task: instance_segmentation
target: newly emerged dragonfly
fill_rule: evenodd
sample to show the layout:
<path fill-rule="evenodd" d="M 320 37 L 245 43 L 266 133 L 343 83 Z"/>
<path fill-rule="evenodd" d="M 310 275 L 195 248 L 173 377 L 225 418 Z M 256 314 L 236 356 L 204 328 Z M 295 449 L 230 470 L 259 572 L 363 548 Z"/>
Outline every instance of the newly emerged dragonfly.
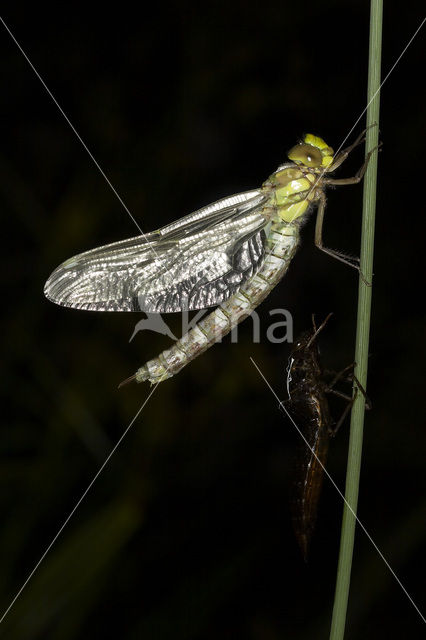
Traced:
<path fill-rule="evenodd" d="M 328 450 L 330 437 L 334 436 L 351 408 L 354 398 L 334 389 L 336 383 L 346 374 L 353 371 L 353 364 L 336 374 L 329 383 L 321 362 L 317 338 L 332 315 L 330 313 L 317 329 L 314 317 L 312 317 L 313 330 L 304 332 L 295 342 L 290 356 L 287 371 L 287 385 L 288 399 L 283 404 L 285 409 L 300 432 L 298 439 L 295 456 L 291 495 L 291 504 L 293 528 L 304 559 L 307 561 L 309 547 L 315 525 Z M 328 398 L 328 394 L 334 394 L 346 400 L 346 407 L 337 423 L 333 421 L 330 412 Z M 358 387 L 365 396 L 365 392 L 352 373 L 347 378 L 355 381 Z"/>
<path fill-rule="evenodd" d="M 285 274 L 298 246 L 301 227 L 313 205 L 318 205 L 315 239 L 317 247 L 340 260 L 358 268 L 356 264 L 345 256 L 325 247 L 322 240 L 322 230 L 325 207 L 325 188 L 329 185 L 357 184 L 364 174 L 371 152 L 357 174 L 353 178 L 335 179 L 328 176 L 344 162 L 351 150 L 365 139 L 364 131 L 353 144 L 335 156 L 333 150 L 319 137 L 309 134 L 288 152 L 289 162 L 282 165 L 259 188 L 224 198 L 154 232 L 111 244 L 79 254 L 60 265 L 49 278 L 44 289 L 46 297 L 61 306 L 100 311 L 144 311 L 150 313 L 175 312 L 218 307 L 161 354 L 141 367 L 128 381 L 157 383 L 174 375 L 188 363 L 229 332 L 258 306 Z"/>

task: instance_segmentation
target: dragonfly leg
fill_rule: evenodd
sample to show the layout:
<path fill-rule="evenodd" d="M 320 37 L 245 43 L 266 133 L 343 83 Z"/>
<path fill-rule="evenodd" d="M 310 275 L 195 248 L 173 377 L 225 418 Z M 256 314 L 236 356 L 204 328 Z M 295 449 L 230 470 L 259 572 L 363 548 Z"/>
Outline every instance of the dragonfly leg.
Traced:
<path fill-rule="evenodd" d="M 352 402 L 352 396 L 336 390 L 335 389 L 331 389 L 329 392 L 329 393 L 334 395 L 347 401 L 348 402 Z"/>
<path fill-rule="evenodd" d="M 351 397 L 338 391 L 334 390 L 334 386 L 336 385 L 338 381 L 342 379 L 345 374 L 349 371 L 352 372 L 343 380 L 346 382 L 355 382 L 356 386 L 365 398 L 366 407 L 369 411 L 372 407 L 372 404 L 364 388 L 354 373 L 355 361 L 337 373 L 333 371 L 325 371 L 323 375 L 332 375 L 334 376 L 332 380 L 325 388 L 325 393 L 332 393 L 347 400 L 351 400 Z"/>
<path fill-rule="evenodd" d="M 334 437 L 337 433 L 345 419 L 351 409 L 356 397 L 357 391 L 356 389 L 352 398 L 347 398 L 348 400 L 347 404 L 340 418 L 336 424 L 332 427 L 330 427 L 329 434 L 330 436 Z M 344 394 L 341 395 L 345 398 Z M 336 393 L 338 392 L 333 392 Z"/>
<path fill-rule="evenodd" d="M 355 263 L 360 261 L 358 258 L 352 258 L 341 252 L 325 247 L 323 243 L 322 233 L 326 203 L 326 199 L 324 194 L 320 193 L 318 198 L 319 202 L 316 221 L 315 234 L 315 244 L 317 248 L 344 263 L 359 271 L 359 266 Z"/>
<path fill-rule="evenodd" d="M 359 267 L 359 257 L 352 257 L 339 251 L 325 247 L 323 243 L 322 234 L 323 225 L 326 203 L 326 199 L 324 193 L 321 192 L 318 197 L 319 202 L 316 221 L 315 234 L 315 244 L 319 249 L 332 257 L 357 270 L 362 280 L 366 286 L 371 286 L 371 283 L 367 281 Z"/>
<path fill-rule="evenodd" d="M 370 151 L 368 153 L 363 164 L 354 176 L 349 178 L 336 179 L 330 178 L 324 178 L 323 183 L 329 185 L 336 185 L 341 186 L 345 185 L 358 184 L 362 179 L 364 175 L 372 155 L 372 154 L 382 146 L 382 142 Z"/>
<path fill-rule="evenodd" d="M 364 396 L 365 402 L 365 406 L 367 410 L 371 410 L 372 408 L 372 403 L 366 392 L 366 391 L 363 386 L 355 375 L 353 373 L 352 377 L 355 382 L 356 385 L 358 390 L 361 391 L 362 395 Z"/>
<path fill-rule="evenodd" d="M 354 143 L 339 152 L 336 156 L 332 165 L 329 169 L 331 171 L 335 170 L 346 160 L 349 155 L 354 149 L 365 141 L 366 137 L 366 132 L 371 128 L 378 125 L 374 123 L 368 127 L 361 132 L 354 142 Z"/>
<path fill-rule="evenodd" d="M 334 427 L 330 429 L 330 435 L 334 437 L 345 419 L 354 402 L 359 390 L 365 398 L 365 405 L 367 410 L 372 409 L 372 404 L 366 393 L 364 388 L 354 374 L 353 370 L 356 363 L 352 363 L 336 374 L 330 384 L 324 389 L 326 393 L 330 393 L 347 401 L 347 405 L 340 418 Z M 353 371 L 345 381 L 350 381 L 355 382 L 356 386 L 354 393 L 352 397 L 342 392 L 338 391 L 333 388 L 335 385 L 348 371 Z"/>
<path fill-rule="evenodd" d="M 352 363 L 340 371 L 336 373 L 337 372 L 330 372 L 334 377 L 325 390 L 327 392 L 331 392 L 337 383 L 348 371 L 352 371 L 352 375 L 348 378 L 345 379 L 348 381 L 352 381 L 353 379 L 353 372 L 355 364 L 356 363 Z"/>
<path fill-rule="evenodd" d="M 330 312 L 319 327 L 317 328 L 315 320 L 315 314 L 312 314 L 312 323 L 314 331 L 314 332 L 306 346 L 307 350 L 316 339 L 318 335 L 323 329 L 332 315 L 333 315 L 333 312 Z"/>
<path fill-rule="evenodd" d="M 346 400 L 347 404 L 338 422 L 331 428 L 329 432 L 332 437 L 336 435 L 340 427 L 351 409 L 359 391 L 361 392 L 365 399 L 365 406 L 367 410 L 371 410 L 372 404 L 366 393 L 364 388 L 354 374 L 352 374 L 352 380 L 356 382 L 356 387 L 353 396 L 351 397 L 330 387 L 325 389 L 326 392 Z M 337 381 L 338 377 L 351 368 L 353 369 L 354 365 L 353 364 L 348 366 L 338 374 L 333 382 Z"/>

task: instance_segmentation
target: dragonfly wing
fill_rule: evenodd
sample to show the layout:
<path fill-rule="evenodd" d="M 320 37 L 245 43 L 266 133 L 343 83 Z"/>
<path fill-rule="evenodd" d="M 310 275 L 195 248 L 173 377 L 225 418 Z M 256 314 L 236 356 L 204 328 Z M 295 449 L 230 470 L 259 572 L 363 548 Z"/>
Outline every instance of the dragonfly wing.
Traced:
<path fill-rule="evenodd" d="M 258 228 L 265 225 L 264 219 L 257 221 L 257 229 L 246 241 L 237 242 L 235 237 L 226 238 L 226 230 L 219 228 L 217 237 L 208 237 L 212 234 L 207 233 L 188 251 L 181 251 L 180 258 L 184 261 L 174 264 L 162 277 L 143 284 L 134 303 L 137 309 L 149 312 L 170 312 L 201 309 L 220 304 L 238 290 L 246 280 L 256 272 L 262 263 L 264 255 L 265 235 L 263 230 Z M 214 244 L 215 240 L 221 241 L 220 245 Z"/>
<path fill-rule="evenodd" d="M 235 292 L 262 264 L 264 253 L 264 226 L 268 223 L 260 210 L 267 197 L 259 190 L 254 190 L 226 198 L 201 209 L 155 232 L 104 246 L 78 255 L 65 262 L 54 271 L 45 285 L 45 295 L 54 302 L 63 306 L 100 311 L 131 311 L 162 312 L 198 309 L 219 304 Z"/>

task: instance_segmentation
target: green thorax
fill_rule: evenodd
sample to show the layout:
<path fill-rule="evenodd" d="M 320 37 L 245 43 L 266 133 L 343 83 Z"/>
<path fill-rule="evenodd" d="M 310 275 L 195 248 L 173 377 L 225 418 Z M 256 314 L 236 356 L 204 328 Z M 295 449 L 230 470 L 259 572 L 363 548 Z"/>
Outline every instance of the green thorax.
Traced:
<path fill-rule="evenodd" d="M 333 160 L 333 149 L 327 145 L 323 139 L 308 133 L 302 141 L 288 152 L 288 157 L 292 162 L 282 166 L 265 181 L 262 187 L 270 193 L 270 199 L 266 206 L 267 208 L 271 207 L 274 213 L 274 218 L 287 224 L 300 222 L 302 217 L 308 210 L 311 203 L 318 199 L 319 192 L 323 190 L 322 183 L 323 175 L 330 170 Z"/>

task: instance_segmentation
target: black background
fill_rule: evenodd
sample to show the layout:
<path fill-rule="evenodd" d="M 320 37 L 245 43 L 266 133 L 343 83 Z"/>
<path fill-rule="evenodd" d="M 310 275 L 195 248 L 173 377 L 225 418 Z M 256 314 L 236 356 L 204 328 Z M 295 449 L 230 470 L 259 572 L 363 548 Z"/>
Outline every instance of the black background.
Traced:
<path fill-rule="evenodd" d="M 263 342 L 253 345 L 250 320 L 241 326 L 238 345 L 226 339 L 157 390 L 0 627 L 8 638 L 245 638 L 257 640 L 328 638 L 338 551 L 342 501 L 329 482 L 325 482 L 317 528 L 308 565 L 304 565 L 292 534 L 287 498 L 294 433 L 249 358 L 253 357 L 279 395 L 284 398 L 288 345 L 272 345 L 264 339 L 272 308 L 291 309 L 296 333 L 310 326 L 310 313 L 335 313 L 320 341 L 327 367 L 339 369 L 353 360 L 357 291 L 357 273 L 314 249 L 312 220 L 303 231 L 303 244 L 287 276 L 260 308 Z M 155 229 L 221 196 L 256 187 L 284 160 L 286 152 L 307 130 L 319 134 L 336 149 L 365 107 L 369 15 L 367 2 L 267 2 L 161 3 L 147 8 L 119 5 L 90 12 L 90 6 L 34 7 L 32 13 L 9 8 L 2 16 L 144 231 Z M 54 267 L 77 252 L 137 234 L 137 229 L 3 27 L 1 31 L 2 103 L 1 163 L 3 346 L 1 465 L 1 609 L 6 608 L 149 393 L 147 384 L 117 390 L 117 383 L 171 343 L 165 336 L 142 331 L 129 343 L 138 314 L 92 314 L 56 307 L 43 297 L 43 284 Z M 424 234 L 424 28 L 383 87 L 374 287 L 369 388 L 374 407 L 367 418 L 358 515 L 418 606 L 424 606 L 425 454 L 423 272 Z M 420 637 L 422 621 L 363 532 L 357 531 L 346 638 Z M 351 186 L 329 192 L 325 230 L 326 244 L 358 255 L 362 188 Z M 385 3 L 383 77 L 389 70 L 422 20 L 421 3 Z M 343 487 L 349 429 L 343 428 L 331 449 L 327 468 L 339 486 Z M 353 175 L 362 162 L 362 148 L 348 160 L 338 176 Z M 180 317 L 165 316 L 173 329 L 179 331 Z"/>

